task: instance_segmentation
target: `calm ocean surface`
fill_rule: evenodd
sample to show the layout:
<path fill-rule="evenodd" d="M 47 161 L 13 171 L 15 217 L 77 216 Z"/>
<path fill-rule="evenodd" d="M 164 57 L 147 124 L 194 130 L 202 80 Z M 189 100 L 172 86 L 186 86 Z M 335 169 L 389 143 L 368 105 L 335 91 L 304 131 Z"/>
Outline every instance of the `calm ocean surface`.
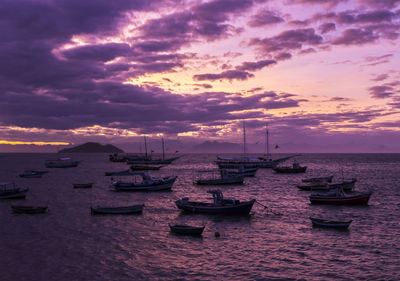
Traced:
<path fill-rule="evenodd" d="M 14 181 L 18 187 L 30 187 L 26 200 L 0 201 L 0 280 L 236 280 L 399 280 L 400 270 L 400 154 L 305 154 L 297 158 L 300 164 L 309 166 L 306 174 L 280 175 L 269 169 L 260 169 L 255 178 L 245 178 L 245 185 L 220 187 L 225 197 L 243 200 L 255 198 L 282 216 L 276 215 L 255 204 L 249 216 L 219 216 L 181 213 L 174 204 L 175 200 L 184 197 L 208 201 L 212 195 L 205 193 L 210 187 L 192 185 L 193 181 L 197 175 L 196 170 L 215 167 L 212 163 L 216 156 L 210 154 L 186 155 L 151 175 L 178 175 L 171 192 L 137 193 L 118 193 L 109 191 L 110 177 L 104 177 L 104 171 L 115 171 L 127 169 L 127 164 L 108 162 L 108 154 L 74 154 L 72 158 L 83 161 L 77 168 L 59 169 L 47 169 L 44 165 L 44 160 L 57 158 L 57 154 L 3 154 L 0 158 L 0 181 Z M 300 191 L 295 187 L 303 177 L 331 175 L 357 178 L 356 191 L 370 190 L 374 192 L 367 207 L 310 205 L 307 191 Z M 91 216 L 90 206 L 103 205 L 120 206 L 145 203 L 143 215 L 117 215 Z M 309 216 L 354 220 L 348 231 L 312 227 Z M 206 226 L 202 237 L 189 237 L 170 234 L 168 222 L 175 222 Z M 49 205 L 49 213 L 36 215 L 12 214 L 10 204 Z M 28 169 L 49 170 L 41 179 L 19 179 L 18 174 Z M 71 183 L 94 182 L 93 189 L 74 189 Z M 217 231 L 222 235 L 217 238 L 213 235 Z"/>

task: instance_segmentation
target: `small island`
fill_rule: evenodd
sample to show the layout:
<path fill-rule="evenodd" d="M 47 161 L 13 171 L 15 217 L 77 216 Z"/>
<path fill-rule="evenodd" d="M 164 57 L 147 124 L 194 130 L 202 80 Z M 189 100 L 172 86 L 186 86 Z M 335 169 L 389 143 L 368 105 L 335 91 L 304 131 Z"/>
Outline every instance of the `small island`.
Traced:
<path fill-rule="evenodd" d="M 69 148 L 65 148 L 59 151 L 61 153 L 123 153 L 124 151 L 120 149 L 113 145 L 109 144 L 103 145 L 98 143 L 92 142 L 88 142 L 74 147 Z"/>

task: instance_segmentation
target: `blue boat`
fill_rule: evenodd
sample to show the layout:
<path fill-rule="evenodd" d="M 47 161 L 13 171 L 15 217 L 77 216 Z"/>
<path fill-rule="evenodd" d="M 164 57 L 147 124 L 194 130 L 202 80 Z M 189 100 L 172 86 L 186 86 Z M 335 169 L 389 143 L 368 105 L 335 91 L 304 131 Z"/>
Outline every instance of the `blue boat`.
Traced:
<path fill-rule="evenodd" d="M 213 195 L 213 203 L 200 202 L 188 201 L 190 200 L 186 197 L 175 202 L 178 208 L 185 211 L 196 213 L 202 213 L 225 214 L 247 214 L 251 211 L 253 204 L 257 200 L 253 199 L 249 201 L 245 201 L 241 202 L 240 200 L 232 199 L 224 199 L 221 190 L 211 190 L 207 192 Z"/>

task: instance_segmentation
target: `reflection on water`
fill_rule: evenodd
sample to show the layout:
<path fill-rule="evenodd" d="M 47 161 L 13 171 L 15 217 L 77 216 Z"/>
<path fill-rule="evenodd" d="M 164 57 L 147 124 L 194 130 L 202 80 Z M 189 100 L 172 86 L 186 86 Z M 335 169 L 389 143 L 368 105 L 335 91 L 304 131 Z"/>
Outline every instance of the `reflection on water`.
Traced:
<path fill-rule="evenodd" d="M 244 186 L 220 186 L 226 197 L 247 200 L 254 198 L 269 209 L 255 204 L 250 215 L 242 216 L 210 215 L 181 213 L 175 206 L 175 200 L 185 197 L 198 201 L 208 201 L 212 196 L 206 192 L 210 187 L 193 185 L 193 180 L 197 175 L 195 170 L 212 168 L 215 155 L 186 155 L 172 164 L 152 173 L 159 176 L 178 175 L 172 192 L 149 192 L 121 193 L 109 191 L 110 178 L 103 175 L 105 171 L 127 169 L 125 164 L 108 162 L 108 155 L 96 154 L 78 154 L 73 157 L 83 162 L 77 168 L 63 169 L 52 169 L 40 179 L 23 179 L 16 176 L 24 170 L 33 169 L 44 169 L 44 161 L 53 156 L 42 154 L 9 154 L 0 159 L 0 181 L 13 180 L 18 186 L 31 188 L 26 200 L 18 203 L 49 206 L 49 213 L 42 215 L 17 215 L 11 213 L 10 204 L 15 201 L 0 201 L 0 215 L 2 226 L 0 230 L 2 275 L 5 280 L 131 280 L 145 279 L 166 280 L 174 279 L 253 280 L 277 279 L 292 280 L 302 279 L 307 280 L 361 279 L 394 280 L 399 273 L 400 247 L 399 238 L 400 192 L 398 186 L 400 154 L 316 154 L 304 155 L 298 158 L 300 163 L 308 166 L 306 177 L 333 175 L 338 179 L 353 177 L 357 178 L 356 189 L 361 190 L 373 190 L 373 194 L 367 207 L 309 205 L 309 192 L 297 190 L 296 186 L 304 175 L 279 175 L 268 169 L 259 170 L 255 178 L 246 178 Z M 120 206 L 145 203 L 142 215 L 90 216 L 90 206 L 101 205 Z M 312 227 L 309 216 L 336 219 L 353 219 L 348 231 Z M 206 226 L 202 236 L 194 237 L 171 234 L 167 224 L 171 222 Z M 95 182 L 92 189 L 73 189 L 72 182 Z M 215 237 L 215 232 L 219 233 L 221 237 Z"/>

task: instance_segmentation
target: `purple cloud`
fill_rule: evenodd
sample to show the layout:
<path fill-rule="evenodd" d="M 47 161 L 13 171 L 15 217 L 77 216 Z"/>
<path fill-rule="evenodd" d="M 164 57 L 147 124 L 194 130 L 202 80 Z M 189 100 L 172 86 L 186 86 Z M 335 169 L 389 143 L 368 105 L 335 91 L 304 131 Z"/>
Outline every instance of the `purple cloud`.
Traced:
<path fill-rule="evenodd" d="M 336 45 L 361 45 L 374 42 L 375 41 L 380 37 L 376 35 L 371 31 L 363 29 L 347 29 L 343 31 L 342 36 L 338 37 L 339 38 L 334 39 L 332 43 Z"/>
<path fill-rule="evenodd" d="M 269 25 L 284 22 L 284 19 L 275 13 L 269 10 L 263 9 L 259 10 L 256 14 L 251 17 L 249 23 L 248 21 L 249 26 L 253 27 L 257 27 Z"/>
<path fill-rule="evenodd" d="M 234 70 L 230 70 L 217 74 L 202 74 L 194 75 L 193 78 L 194 80 L 199 81 L 210 80 L 210 81 L 227 79 L 228 80 L 246 80 L 249 78 L 254 77 L 254 75 L 246 71 Z"/>
<path fill-rule="evenodd" d="M 391 97 L 395 94 L 392 87 L 388 86 L 373 86 L 368 89 L 371 97 L 377 99 L 383 99 Z"/>
<path fill-rule="evenodd" d="M 276 36 L 262 39 L 255 38 L 250 41 L 250 46 L 256 45 L 262 53 L 280 52 L 296 49 L 301 49 L 304 44 L 317 45 L 322 43 L 322 37 L 316 34 L 313 28 L 307 28 L 309 29 L 304 29 L 288 30 L 283 32 Z"/>
<path fill-rule="evenodd" d="M 109 44 L 93 45 L 81 46 L 66 50 L 62 54 L 65 58 L 69 59 L 80 60 L 89 60 L 105 62 L 112 60 L 117 57 L 121 57 L 133 55 L 133 51 L 128 44 L 118 43 L 107 43 Z"/>
<path fill-rule="evenodd" d="M 336 30 L 336 26 L 335 23 L 323 23 L 325 24 L 321 24 L 319 27 L 320 32 L 323 34 Z"/>
<path fill-rule="evenodd" d="M 292 55 L 291 54 L 286 52 L 282 52 L 282 53 L 277 54 L 274 58 L 278 61 L 286 60 L 292 58 Z"/>
<path fill-rule="evenodd" d="M 244 71 L 254 71 L 259 70 L 267 66 L 269 66 L 277 63 L 277 61 L 273 60 L 260 60 L 262 61 L 252 62 L 243 62 L 241 66 L 236 67 L 237 70 Z"/>

